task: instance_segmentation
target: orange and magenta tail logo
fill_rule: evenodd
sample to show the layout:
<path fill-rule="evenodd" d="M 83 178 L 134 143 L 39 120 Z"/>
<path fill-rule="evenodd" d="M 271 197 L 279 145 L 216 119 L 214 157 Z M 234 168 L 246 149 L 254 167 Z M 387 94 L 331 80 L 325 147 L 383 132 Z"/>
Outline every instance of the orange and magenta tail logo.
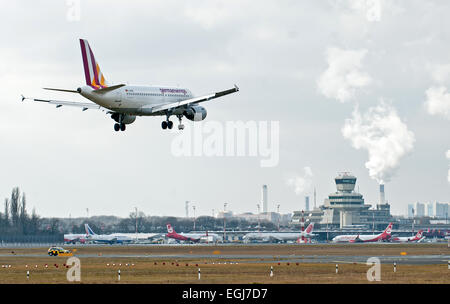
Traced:
<path fill-rule="evenodd" d="M 86 83 L 89 87 L 90 86 L 95 89 L 98 89 L 107 87 L 106 81 L 104 76 L 100 69 L 100 68 L 89 45 L 88 41 L 84 39 L 80 39 L 80 43 L 82 56 L 85 75 Z"/>

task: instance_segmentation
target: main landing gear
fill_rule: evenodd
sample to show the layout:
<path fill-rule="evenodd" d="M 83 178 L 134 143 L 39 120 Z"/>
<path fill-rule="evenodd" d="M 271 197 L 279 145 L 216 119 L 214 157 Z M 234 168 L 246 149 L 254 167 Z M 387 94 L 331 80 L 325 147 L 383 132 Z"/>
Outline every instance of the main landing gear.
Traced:
<path fill-rule="evenodd" d="M 126 125 L 122 123 L 121 124 L 117 123 L 114 125 L 114 129 L 117 133 L 117 131 L 125 131 L 126 129 Z"/>
<path fill-rule="evenodd" d="M 172 129 L 173 127 L 173 122 L 169 120 L 169 115 L 165 121 L 162 121 L 161 125 L 162 129 Z M 184 129 L 184 125 L 182 123 L 181 124 L 183 115 L 177 115 L 178 119 L 179 119 L 179 123 L 178 128 L 179 130 L 183 130 Z"/>
<path fill-rule="evenodd" d="M 120 131 L 124 131 L 126 130 L 126 126 L 123 122 L 124 116 L 125 115 L 121 114 L 118 117 L 118 124 L 117 122 L 114 126 L 114 129 L 116 132 L 120 130 Z"/>
<path fill-rule="evenodd" d="M 172 129 L 173 127 L 173 122 L 169 120 L 165 121 L 163 121 L 161 125 L 162 127 L 162 129 Z"/>

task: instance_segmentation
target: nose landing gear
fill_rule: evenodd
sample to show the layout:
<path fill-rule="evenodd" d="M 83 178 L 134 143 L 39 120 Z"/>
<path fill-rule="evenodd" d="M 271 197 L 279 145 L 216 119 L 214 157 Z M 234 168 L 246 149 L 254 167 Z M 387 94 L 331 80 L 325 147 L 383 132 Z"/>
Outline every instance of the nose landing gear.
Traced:
<path fill-rule="evenodd" d="M 179 130 L 183 130 L 184 129 L 184 125 L 182 123 L 182 119 L 183 115 L 177 115 L 178 119 L 179 119 L 179 123 L 178 128 Z"/>

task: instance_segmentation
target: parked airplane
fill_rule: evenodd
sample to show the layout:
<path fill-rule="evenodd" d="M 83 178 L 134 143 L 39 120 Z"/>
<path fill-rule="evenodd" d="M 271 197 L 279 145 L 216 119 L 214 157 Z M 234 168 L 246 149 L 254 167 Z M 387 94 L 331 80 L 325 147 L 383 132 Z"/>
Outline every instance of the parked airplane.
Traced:
<path fill-rule="evenodd" d="M 79 242 L 80 243 L 85 243 L 87 238 L 87 234 L 64 234 L 64 242 L 66 243 L 70 243 L 74 244 Z"/>
<path fill-rule="evenodd" d="M 312 232 L 314 227 L 314 223 L 310 223 L 304 232 L 266 232 L 248 233 L 245 235 L 243 237 L 244 242 L 254 241 L 269 242 L 279 242 L 296 241 L 302 237 L 307 238 L 311 238 L 315 236 Z"/>
<path fill-rule="evenodd" d="M 343 235 L 337 236 L 331 241 L 336 242 L 348 242 L 352 243 L 363 242 L 376 242 L 385 241 L 389 239 L 391 235 L 392 231 L 392 223 L 389 223 L 388 227 L 381 234 L 375 235 Z"/>
<path fill-rule="evenodd" d="M 86 234 L 88 235 L 87 240 L 96 243 L 105 243 L 109 244 L 122 243 L 129 243 L 134 241 L 133 239 L 127 236 L 117 236 L 105 234 L 98 234 L 94 233 L 92 229 L 90 228 L 88 224 L 85 224 Z"/>
<path fill-rule="evenodd" d="M 168 234 L 167 232 L 166 237 L 177 240 L 177 241 L 194 242 L 194 243 L 201 242 L 216 242 L 222 240 L 222 238 L 218 235 L 214 233 L 210 234 L 206 231 L 205 233 L 176 233 L 171 224 L 167 224 L 167 228 Z"/>
<path fill-rule="evenodd" d="M 186 88 L 181 88 L 165 86 L 141 86 L 120 84 L 112 85 L 108 84 L 103 73 L 101 71 L 87 40 L 80 38 L 80 43 L 86 82 L 85 86 L 80 87 L 75 90 L 71 89 L 43 88 L 49 90 L 73 93 L 77 93 L 93 102 L 94 103 L 83 103 L 70 101 L 48 100 L 32 98 L 27 98 L 22 95 L 22 101 L 28 99 L 39 102 L 44 102 L 55 105 L 58 108 L 62 106 L 71 106 L 80 107 L 84 111 L 88 109 L 99 109 L 111 115 L 111 118 L 115 121 L 114 128 L 115 131 L 125 131 L 126 125 L 134 122 L 137 116 L 165 116 L 166 118 L 161 125 L 163 129 L 172 129 L 173 123 L 170 119 L 171 116 L 176 116 L 179 121 L 178 129 L 183 130 L 185 126 L 181 123 L 183 116 L 192 121 L 201 121 L 206 118 L 207 112 L 205 108 L 199 105 L 199 103 L 240 91 L 236 85 L 230 89 L 198 97 L 195 97 L 191 91 Z"/>
<path fill-rule="evenodd" d="M 423 235 L 423 230 L 419 230 L 415 236 L 407 237 L 394 237 L 391 239 L 393 243 L 394 242 L 419 242 L 425 238 Z"/>

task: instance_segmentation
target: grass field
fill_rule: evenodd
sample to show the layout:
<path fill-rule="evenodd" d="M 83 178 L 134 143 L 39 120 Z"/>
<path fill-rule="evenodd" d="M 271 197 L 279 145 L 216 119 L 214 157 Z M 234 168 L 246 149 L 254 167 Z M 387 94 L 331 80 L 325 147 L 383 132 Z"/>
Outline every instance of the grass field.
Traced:
<path fill-rule="evenodd" d="M 277 255 L 311 255 L 350 256 L 354 255 L 365 256 L 400 256 L 400 252 L 405 252 L 409 255 L 448 255 L 450 251 L 446 244 L 436 245 L 425 244 L 407 245 L 378 245 L 324 245 L 302 246 L 295 245 L 225 246 L 126 246 L 78 247 L 75 256 L 79 256 L 81 264 L 81 283 L 189 283 L 212 283 L 235 284 L 280 283 L 296 284 L 301 283 L 321 284 L 336 283 L 373 283 L 366 280 L 366 272 L 371 267 L 364 264 L 345 263 L 339 264 L 339 271 L 336 275 L 335 263 L 289 263 L 276 260 Z M 0 283 L 68 283 L 66 276 L 68 269 L 63 264 L 67 262 L 68 257 L 47 257 L 45 247 L 34 249 L 0 249 L 0 265 L 11 265 L 11 267 L 0 268 Z M 419 265 L 399 264 L 394 274 L 393 265 L 387 264 L 381 265 L 381 283 L 415 283 L 450 284 L 450 273 L 445 262 L 441 264 Z M 233 259 L 231 265 L 229 258 L 226 265 L 220 255 L 240 255 L 271 255 L 276 259 Z M 209 258 L 195 258 L 188 255 L 214 255 Z M 108 257 L 113 254 L 131 256 L 129 257 Z M 155 258 L 150 255 L 168 255 L 163 258 Z M 201 280 L 198 280 L 198 268 L 201 268 Z M 273 267 L 274 277 L 269 276 L 271 267 Z M 181 259 L 170 255 L 184 255 Z M 118 282 L 118 269 L 122 272 Z M 26 271 L 30 271 L 30 279 L 26 275 Z"/>

